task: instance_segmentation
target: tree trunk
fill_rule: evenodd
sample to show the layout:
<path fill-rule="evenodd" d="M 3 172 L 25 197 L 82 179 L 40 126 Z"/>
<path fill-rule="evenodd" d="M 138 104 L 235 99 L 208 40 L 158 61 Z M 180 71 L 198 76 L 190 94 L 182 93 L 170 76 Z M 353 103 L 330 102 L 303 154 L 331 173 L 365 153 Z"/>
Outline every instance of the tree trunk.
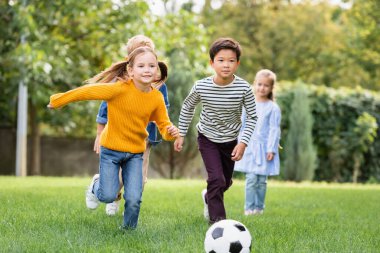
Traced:
<path fill-rule="evenodd" d="M 31 137 L 31 148 L 30 153 L 31 157 L 30 162 L 31 160 L 29 174 L 32 175 L 41 175 L 40 146 L 40 134 L 36 106 L 31 103 L 30 102 L 29 109 L 30 107 L 29 113 L 30 111 L 29 119 L 30 117 Z"/>
<path fill-rule="evenodd" d="M 354 162 L 353 173 L 352 177 L 353 179 L 353 183 L 357 183 L 358 182 L 358 178 L 360 174 L 360 164 L 361 164 L 359 155 L 354 155 Z"/>
<path fill-rule="evenodd" d="M 174 177 L 175 166 L 174 161 L 174 151 L 175 150 L 171 149 L 169 151 L 169 159 L 170 175 L 170 179 L 173 179 Z"/>

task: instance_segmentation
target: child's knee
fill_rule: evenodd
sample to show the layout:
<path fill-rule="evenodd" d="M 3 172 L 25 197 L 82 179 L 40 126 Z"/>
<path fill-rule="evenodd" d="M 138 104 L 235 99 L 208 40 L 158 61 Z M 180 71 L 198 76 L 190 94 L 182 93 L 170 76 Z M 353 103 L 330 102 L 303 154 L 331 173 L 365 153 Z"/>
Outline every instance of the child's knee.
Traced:
<path fill-rule="evenodd" d="M 112 203 L 115 199 L 116 201 L 117 195 L 115 193 L 107 192 L 100 192 L 98 191 L 97 197 L 99 200 L 100 201 L 104 203 Z"/>
<path fill-rule="evenodd" d="M 213 178 L 208 180 L 208 185 L 212 187 L 212 188 L 223 189 L 223 190 L 229 187 L 229 183 L 227 187 L 227 184 L 225 178 L 221 177 L 216 177 L 218 178 Z"/>

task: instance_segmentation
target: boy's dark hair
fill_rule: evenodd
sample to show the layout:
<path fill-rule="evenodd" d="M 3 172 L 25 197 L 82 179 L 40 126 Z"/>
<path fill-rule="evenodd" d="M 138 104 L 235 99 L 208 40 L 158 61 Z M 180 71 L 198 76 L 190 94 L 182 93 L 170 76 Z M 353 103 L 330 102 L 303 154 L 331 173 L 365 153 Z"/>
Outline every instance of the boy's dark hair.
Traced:
<path fill-rule="evenodd" d="M 233 39 L 231 38 L 220 38 L 213 42 L 213 43 L 210 48 L 209 52 L 210 58 L 212 61 L 213 63 L 216 54 L 220 51 L 224 49 L 228 49 L 234 51 L 236 54 L 237 61 L 239 61 L 241 53 L 241 47 L 239 43 Z"/>

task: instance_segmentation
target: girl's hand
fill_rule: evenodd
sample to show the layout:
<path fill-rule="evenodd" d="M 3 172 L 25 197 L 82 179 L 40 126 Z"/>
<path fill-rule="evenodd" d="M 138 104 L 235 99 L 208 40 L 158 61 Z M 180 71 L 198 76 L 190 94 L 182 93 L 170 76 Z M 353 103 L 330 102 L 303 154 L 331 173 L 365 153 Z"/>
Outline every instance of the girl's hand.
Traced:
<path fill-rule="evenodd" d="M 161 88 L 164 83 L 164 81 L 160 81 L 158 82 L 153 84 L 154 88 L 158 90 Z"/>
<path fill-rule="evenodd" d="M 48 109 L 54 109 L 54 107 L 49 103 L 47 106 Z"/>
<path fill-rule="evenodd" d="M 231 159 L 234 161 L 239 161 L 243 157 L 245 150 L 246 146 L 247 145 L 241 142 L 237 144 L 233 150 L 231 155 Z"/>
<path fill-rule="evenodd" d="M 179 136 L 175 141 L 174 144 L 174 150 L 178 152 L 180 152 L 182 150 L 184 141 L 184 137 Z"/>
<path fill-rule="evenodd" d="M 269 152 L 268 154 L 267 152 L 267 160 L 270 161 L 274 158 L 274 153 L 273 152 Z"/>
<path fill-rule="evenodd" d="M 172 136 L 176 138 L 180 137 L 179 136 L 179 132 L 178 128 L 173 125 L 169 126 L 167 128 L 168 133 Z"/>

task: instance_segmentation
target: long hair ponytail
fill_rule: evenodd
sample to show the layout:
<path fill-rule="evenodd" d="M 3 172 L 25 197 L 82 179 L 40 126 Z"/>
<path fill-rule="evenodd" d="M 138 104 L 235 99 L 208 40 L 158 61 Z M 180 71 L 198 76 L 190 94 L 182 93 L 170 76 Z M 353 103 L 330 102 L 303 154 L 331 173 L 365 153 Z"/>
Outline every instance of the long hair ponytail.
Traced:
<path fill-rule="evenodd" d="M 109 67 L 103 71 L 91 78 L 87 80 L 85 80 L 85 83 L 107 83 L 115 81 L 115 79 L 120 80 L 124 80 L 124 81 L 128 80 L 128 76 L 127 69 L 128 60 L 118 62 L 114 63 Z"/>
<path fill-rule="evenodd" d="M 142 53 L 149 52 L 153 53 L 157 60 L 157 57 L 153 49 L 149 47 L 138 47 L 130 53 L 128 57 L 124 61 L 116 62 L 106 69 L 93 77 L 85 81 L 85 83 L 106 83 L 113 82 L 117 80 L 126 81 L 129 79 L 127 67 L 132 67 L 134 63 L 136 56 Z M 158 66 L 161 74 L 160 79 L 155 81 L 156 83 L 160 82 L 164 82 L 167 78 L 168 74 L 168 68 L 164 62 L 158 61 Z"/>

